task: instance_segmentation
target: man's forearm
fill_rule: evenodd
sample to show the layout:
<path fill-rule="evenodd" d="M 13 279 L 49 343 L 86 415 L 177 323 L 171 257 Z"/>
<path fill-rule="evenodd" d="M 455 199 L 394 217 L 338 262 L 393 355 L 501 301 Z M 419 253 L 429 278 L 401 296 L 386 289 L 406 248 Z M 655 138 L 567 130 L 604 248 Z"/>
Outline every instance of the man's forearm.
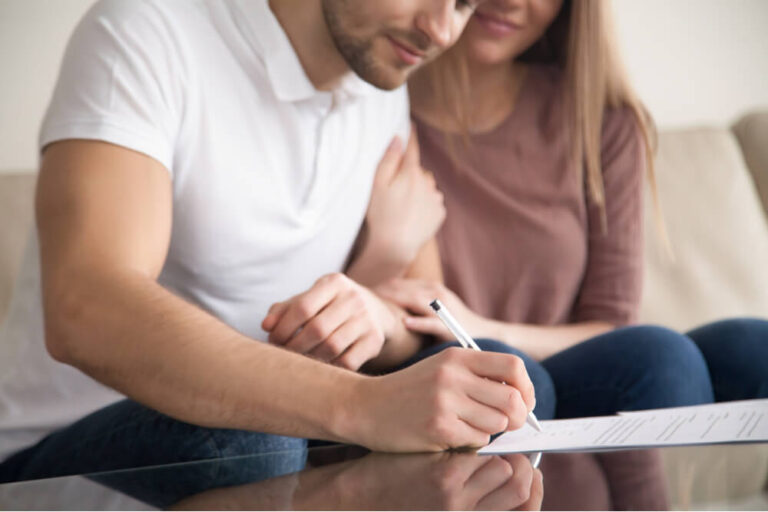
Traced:
<path fill-rule="evenodd" d="M 180 420 L 207 427 L 234 428 L 296 436 L 343 440 L 337 422 L 346 417 L 339 410 L 346 398 L 345 393 L 364 377 L 249 338 L 235 331 L 207 313 L 175 296 L 144 275 L 127 273 L 107 276 L 86 276 L 84 272 L 67 280 L 72 284 L 62 293 L 48 292 L 45 297 L 47 343 L 53 356 L 78 368 L 95 379 L 150 407 Z"/>

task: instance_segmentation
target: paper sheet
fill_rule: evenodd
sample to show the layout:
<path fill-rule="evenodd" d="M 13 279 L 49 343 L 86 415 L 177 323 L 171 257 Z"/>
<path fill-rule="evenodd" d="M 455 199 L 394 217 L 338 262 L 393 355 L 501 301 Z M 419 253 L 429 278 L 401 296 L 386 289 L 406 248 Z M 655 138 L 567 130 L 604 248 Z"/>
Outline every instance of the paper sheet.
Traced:
<path fill-rule="evenodd" d="M 540 421 L 543 432 L 537 432 L 527 424 L 519 430 L 505 433 L 480 450 L 480 454 L 508 453 L 542 451 L 577 451 L 721 443 L 768 442 L 768 399 L 762 399 L 695 406 L 620 413 L 613 416 L 560 420 Z"/>

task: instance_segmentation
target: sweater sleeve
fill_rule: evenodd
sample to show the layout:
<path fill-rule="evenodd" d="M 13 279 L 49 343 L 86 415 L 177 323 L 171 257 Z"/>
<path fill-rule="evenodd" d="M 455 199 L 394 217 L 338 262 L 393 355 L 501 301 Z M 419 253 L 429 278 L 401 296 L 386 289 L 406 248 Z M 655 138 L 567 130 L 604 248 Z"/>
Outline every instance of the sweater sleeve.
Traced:
<path fill-rule="evenodd" d="M 591 199 L 587 198 L 588 218 L 588 255 L 584 277 L 572 314 L 572 322 L 597 321 L 607 322 L 618 326 L 635 323 L 641 299 L 643 271 L 643 178 L 646 167 L 645 148 L 640 127 L 631 108 L 606 111 L 602 133 L 601 161 L 606 201 L 605 208 L 607 230 L 603 230 L 600 209 Z"/>

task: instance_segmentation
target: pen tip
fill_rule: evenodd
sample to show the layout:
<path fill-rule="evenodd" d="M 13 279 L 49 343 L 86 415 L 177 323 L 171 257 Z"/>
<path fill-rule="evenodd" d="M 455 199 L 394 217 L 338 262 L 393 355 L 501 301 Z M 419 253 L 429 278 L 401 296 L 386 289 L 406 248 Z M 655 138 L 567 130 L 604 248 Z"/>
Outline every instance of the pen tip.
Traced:
<path fill-rule="evenodd" d="M 440 310 L 440 302 L 436 299 L 430 303 L 430 307 L 436 312 Z"/>
<path fill-rule="evenodd" d="M 527 419 L 527 423 L 532 427 L 538 432 L 542 432 L 543 430 L 540 424 L 537 419 L 533 413 L 534 412 L 530 412 L 528 415 Z"/>

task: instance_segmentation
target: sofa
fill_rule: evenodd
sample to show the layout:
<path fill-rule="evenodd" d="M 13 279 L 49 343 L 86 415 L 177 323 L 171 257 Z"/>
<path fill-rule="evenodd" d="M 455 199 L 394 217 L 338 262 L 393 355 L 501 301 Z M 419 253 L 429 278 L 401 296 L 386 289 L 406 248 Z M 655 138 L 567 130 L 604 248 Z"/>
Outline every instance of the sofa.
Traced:
<path fill-rule="evenodd" d="M 702 127 L 664 131 L 659 134 L 656 169 L 663 216 L 671 246 L 664 242 L 650 194 L 646 192 L 646 270 L 640 321 L 685 330 L 710 321 L 731 316 L 751 316 L 768 317 L 768 155 L 768 114 L 767 110 L 744 115 L 731 129 L 720 127 Z M 708 503 L 720 504 L 724 508 L 734 501 L 756 495 L 765 485 L 768 472 L 768 444 L 733 448 L 716 446 L 693 449 L 684 448 L 663 450 L 662 455 L 671 505 L 675 508 L 703 507 Z M 0 323 L 6 312 L 25 243 L 30 233 L 35 175 L 33 171 L 0 174 Z"/>

